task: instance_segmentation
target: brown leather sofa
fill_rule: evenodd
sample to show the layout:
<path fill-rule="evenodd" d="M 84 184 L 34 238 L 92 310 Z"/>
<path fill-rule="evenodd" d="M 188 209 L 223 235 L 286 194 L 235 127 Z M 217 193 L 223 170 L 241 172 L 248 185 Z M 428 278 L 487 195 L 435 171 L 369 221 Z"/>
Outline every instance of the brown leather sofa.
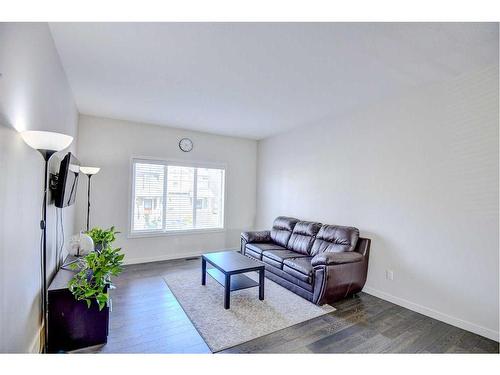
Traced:
<path fill-rule="evenodd" d="M 360 237 L 358 228 L 323 224 L 314 222 L 301 221 L 294 218 L 281 216 L 276 218 L 270 231 L 250 231 L 241 233 L 241 252 L 245 255 L 262 261 L 265 265 L 265 273 L 268 278 L 312 302 L 319 305 L 336 301 L 361 291 L 366 281 L 370 247 L 370 239 Z"/>

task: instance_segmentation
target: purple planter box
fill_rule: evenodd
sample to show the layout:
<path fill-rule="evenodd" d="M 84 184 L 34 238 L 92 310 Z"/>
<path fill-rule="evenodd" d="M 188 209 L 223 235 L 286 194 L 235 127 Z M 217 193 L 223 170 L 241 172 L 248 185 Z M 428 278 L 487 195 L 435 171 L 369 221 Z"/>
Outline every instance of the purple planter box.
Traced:
<path fill-rule="evenodd" d="M 60 353 L 106 343 L 109 329 L 109 307 L 107 306 L 100 311 L 97 303 L 94 299 L 89 309 L 85 301 L 77 301 L 69 290 L 68 285 L 69 280 L 74 276 L 75 272 L 67 270 L 61 269 L 57 273 L 48 290 L 48 353 Z"/>

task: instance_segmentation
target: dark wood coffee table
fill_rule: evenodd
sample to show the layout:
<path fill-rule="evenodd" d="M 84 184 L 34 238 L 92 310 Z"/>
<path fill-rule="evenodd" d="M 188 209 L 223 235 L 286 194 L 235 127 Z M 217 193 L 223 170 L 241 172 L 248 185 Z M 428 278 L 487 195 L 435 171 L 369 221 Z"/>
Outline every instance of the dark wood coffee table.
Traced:
<path fill-rule="evenodd" d="M 224 309 L 230 309 L 230 292 L 243 289 L 259 286 L 259 299 L 264 301 L 264 264 L 256 260 L 251 259 L 235 251 L 223 251 L 219 252 L 202 254 L 202 279 L 201 284 L 206 286 L 206 275 L 207 273 L 224 287 Z M 259 282 L 257 282 L 242 273 L 252 272 L 253 271 L 259 272 Z M 216 268 L 207 269 L 207 262 Z"/>

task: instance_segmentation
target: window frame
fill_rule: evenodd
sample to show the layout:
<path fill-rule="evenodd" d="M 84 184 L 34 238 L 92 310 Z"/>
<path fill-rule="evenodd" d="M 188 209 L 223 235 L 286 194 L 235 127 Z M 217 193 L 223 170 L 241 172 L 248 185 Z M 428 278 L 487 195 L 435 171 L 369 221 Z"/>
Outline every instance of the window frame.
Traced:
<path fill-rule="evenodd" d="M 130 158 L 129 187 L 128 227 L 127 238 L 138 238 L 180 235 L 205 234 L 212 233 L 226 232 L 226 211 L 227 189 L 227 163 L 216 163 L 177 159 L 166 159 L 157 157 L 141 156 L 134 155 Z M 197 168 L 220 169 L 224 171 L 223 176 L 222 191 L 222 228 L 217 228 L 185 229 L 181 230 L 166 230 L 164 228 L 157 230 L 133 230 L 134 195 L 135 191 L 134 164 L 141 163 L 154 164 L 166 166 L 177 166 Z M 164 176 L 164 198 L 166 198 L 165 193 L 167 185 L 167 176 Z M 163 218 L 165 218 L 166 212 L 166 203 L 163 207 Z M 193 203 L 193 211 L 196 211 L 194 201 Z M 197 183 L 195 178 L 194 189 Z"/>

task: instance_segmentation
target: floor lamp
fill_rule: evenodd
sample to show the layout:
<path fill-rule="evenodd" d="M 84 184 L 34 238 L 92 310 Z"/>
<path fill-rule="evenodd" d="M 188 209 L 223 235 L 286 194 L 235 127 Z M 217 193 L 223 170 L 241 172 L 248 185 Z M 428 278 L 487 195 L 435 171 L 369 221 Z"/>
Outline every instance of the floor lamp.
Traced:
<path fill-rule="evenodd" d="M 90 200 L 91 178 L 91 177 L 99 172 L 100 168 L 96 167 L 80 167 L 80 171 L 86 175 L 88 176 L 88 192 L 87 196 L 88 200 L 87 211 L 87 215 L 86 228 L 87 232 L 90 230 L 89 225 L 90 209 L 91 205 Z"/>
<path fill-rule="evenodd" d="M 48 188 L 48 166 L 50 158 L 53 154 L 66 148 L 71 144 L 74 137 L 60 133 L 41 131 L 24 131 L 20 133 L 22 138 L 26 144 L 40 152 L 43 157 L 45 162 L 43 199 L 42 216 L 40 223 L 40 227 L 42 231 L 42 280 L 42 290 L 41 294 L 42 304 L 42 313 L 44 329 L 43 346 L 43 351 L 47 353 L 47 338 L 48 334 L 47 315 L 47 272 L 46 265 L 47 261 L 46 252 L 46 223 Z"/>

